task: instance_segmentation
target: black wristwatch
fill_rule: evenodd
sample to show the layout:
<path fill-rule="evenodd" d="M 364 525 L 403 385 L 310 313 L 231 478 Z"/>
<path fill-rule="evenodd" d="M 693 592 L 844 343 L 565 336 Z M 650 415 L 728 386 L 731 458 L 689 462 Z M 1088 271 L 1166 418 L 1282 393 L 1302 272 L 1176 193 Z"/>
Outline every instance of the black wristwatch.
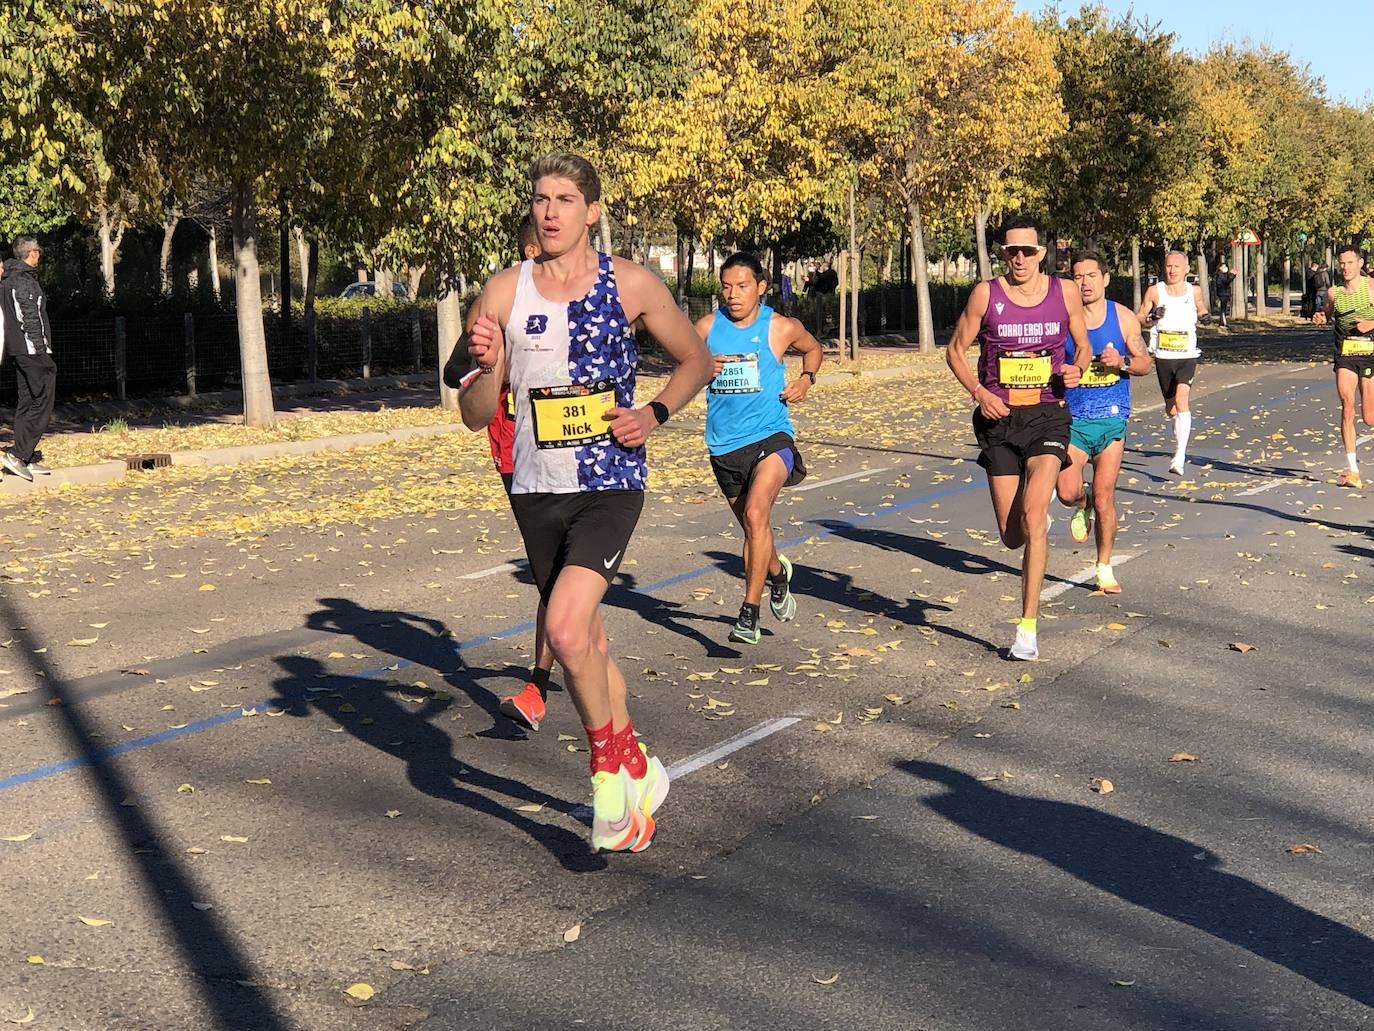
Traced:
<path fill-rule="evenodd" d="M 815 372 L 808 370 L 801 370 L 800 376 L 808 377 L 813 385 L 815 385 L 817 381 L 817 377 Z"/>
<path fill-rule="evenodd" d="M 651 401 L 647 406 L 653 413 L 658 425 L 664 424 L 671 415 L 667 406 L 657 401 Z"/>

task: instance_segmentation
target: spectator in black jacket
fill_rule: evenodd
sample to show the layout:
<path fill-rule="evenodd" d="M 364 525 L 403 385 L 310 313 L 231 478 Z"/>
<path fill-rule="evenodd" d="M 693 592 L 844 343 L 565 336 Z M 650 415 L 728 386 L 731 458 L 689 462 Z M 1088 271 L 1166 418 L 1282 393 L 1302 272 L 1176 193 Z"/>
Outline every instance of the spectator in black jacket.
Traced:
<path fill-rule="evenodd" d="M 30 482 L 35 474 L 47 474 L 52 471 L 36 461 L 35 452 L 38 442 L 47 430 L 53 413 L 57 369 L 52 353 L 50 328 L 46 307 L 46 298 L 35 272 L 42 253 L 37 240 L 30 236 L 20 236 L 13 243 L 14 258 L 4 261 L 4 277 L 0 281 L 0 307 L 3 311 L 3 356 L 16 364 L 17 398 L 12 447 L 0 454 L 0 466 Z"/>

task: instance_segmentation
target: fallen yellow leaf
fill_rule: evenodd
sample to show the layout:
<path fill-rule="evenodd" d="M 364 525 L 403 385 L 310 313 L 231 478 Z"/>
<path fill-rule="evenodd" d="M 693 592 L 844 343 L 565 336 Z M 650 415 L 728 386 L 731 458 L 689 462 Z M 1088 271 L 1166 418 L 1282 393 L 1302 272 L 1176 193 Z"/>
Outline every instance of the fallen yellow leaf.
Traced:
<path fill-rule="evenodd" d="M 29 832 L 23 834 L 0 837 L 0 841 L 15 842 L 23 842 L 33 838 L 33 832 Z"/>
<path fill-rule="evenodd" d="M 99 640 L 99 635 L 90 638 L 74 639 L 67 642 L 68 646 L 87 646 L 92 645 Z"/>
<path fill-rule="evenodd" d="M 581 923 L 573 925 L 564 931 L 562 937 L 564 942 L 570 944 L 574 943 L 580 938 L 581 930 Z"/>
<path fill-rule="evenodd" d="M 360 982 L 352 985 L 345 989 L 345 993 L 353 998 L 363 1002 L 368 1001 L 374 997 L 376 993 L 374 988 L 369 984 Z"/>
<path fill-rule="evenodd" d="M 829 986 L 835 984 L 839 978 L 839 974 L 838 973 L 825 977 L 821 977 L 817 975 L 813 975 L 812 981 L 819 985 Z"/>
<path fill-rule="evenodd" d="M 111 925 L 112 921 L 108 919 L 80 916 L 79 918 L 80 922 L 87 926 L 94 927 L 101 927 Z"/>
<path fill-rule="evenodd" d="M 230 835 L 222 835 L 220 840 L 230 843 L 248 843 L 249 838 L 244 836 Z"/>

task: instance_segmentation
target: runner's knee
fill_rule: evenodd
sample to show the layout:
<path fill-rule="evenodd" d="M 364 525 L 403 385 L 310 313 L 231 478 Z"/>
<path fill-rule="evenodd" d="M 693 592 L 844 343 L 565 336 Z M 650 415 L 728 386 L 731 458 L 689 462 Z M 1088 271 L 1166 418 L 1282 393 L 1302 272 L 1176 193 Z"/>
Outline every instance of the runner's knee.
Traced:
<path fill-rule="evenodd" d="M 766 499 L 756 499 L 751 497 L 746 503 L 744 513 L 745 526 L 750 532 L 761 533 L 771 529 L 771 516 L 772 502 Z"/>
<path fill-rule="evenodd" d="M 590 626 L 583 620 L 574 620 L 561 615 L 550 613 L 546 619 L 545 631 L 548 645 L 555 658 L 562 664 L 575 663 L 597 645 L 593 638 Z M 600 643 L 604 645 L 604 636 Z"/>

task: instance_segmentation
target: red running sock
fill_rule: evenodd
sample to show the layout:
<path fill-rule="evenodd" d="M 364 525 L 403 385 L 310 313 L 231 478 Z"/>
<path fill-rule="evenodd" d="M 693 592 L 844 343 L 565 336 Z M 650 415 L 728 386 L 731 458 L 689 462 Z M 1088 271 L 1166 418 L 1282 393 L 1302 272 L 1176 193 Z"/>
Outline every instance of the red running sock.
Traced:
<path fill-rule="evenodd" d="M 597 729 L 585 728 L 589 742 L 591 755 L 590 760 L 590 768 L 593 775 L 599 772 L 615 773 L 621 767 L 621 760 L 616 745 L 616 736 L 613 731 L 612 724 L 609 720 L 604 727 Z"/>
<path fill-rule="evenodd" d="M 641 779 L 647 773 L 647 761 L 644 754 L 641 750 L 632 723 L 627 722 L 626 726 L 620 731 L 614 734 L 612 747 L 619 763 L 634 779 Z"/>

